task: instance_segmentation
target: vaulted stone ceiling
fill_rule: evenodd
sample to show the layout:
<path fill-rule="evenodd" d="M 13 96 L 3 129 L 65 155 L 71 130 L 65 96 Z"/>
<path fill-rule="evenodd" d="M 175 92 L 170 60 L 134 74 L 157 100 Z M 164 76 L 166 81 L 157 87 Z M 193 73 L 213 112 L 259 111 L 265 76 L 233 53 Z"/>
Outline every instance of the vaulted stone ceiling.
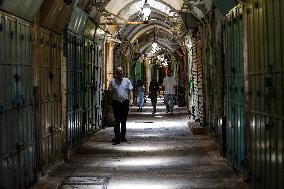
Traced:
<path fill-rule="evenodd" d="M 219 6 L 220 10 L 226 11 L 234 5 L 234 0 L 147 0 L 151 7 L 151 13 L 147 24 L 142 24 L 143 18 L 142 7 L 146 0 L 90 0 L 91 4 L 88 11 L 91 17 L 95 20 L 99 20 L 102 28 L 110 31 L 122 42 L 134 43 L 135 42 L 139 44 L 138 48 L 141 53 L 146 53 L 152 48 L 149 48 L 154 41 L 155 40 L 161 48 L 165 48 L 171 51 L 173 51 L 181 46 L 183 42 L 183 38 L 189 29 L 196 28 L 200 19 L 212 8 L 212 3 Z M 81 3 L 89 0 L 79 0 Z M 134 22 L 139 22 L 139 24 L 131 24 Z M 104 25 L 101 23 L 107 23 Z M 128 24 L 123 24 L 127 22 Z"/>
<path fill-rule="evenodd" d="M 182 36 L 184 35 L 182 19 L 178 14 L 178 9 L 179 11 L 185 2 L 182 0 L 147 0 L 151 7 L 151 13 L 147 24 L 136 24 L 122 25 L 118 27 L 118 38 L 122 41 L 127 41 L 131 43 L 138 42 L 138 48 L 141 53 L 146 53 L 152 48 L 149 48 L 155 40 L 160 48 L 166 48 L 172 52 L 182 44 Z M 143 21 L 142 8 L 146 0 L 128 0 L 122 1 L 112 0 L 106 5 L 105 10 L 115 15 L 119 18 L 122 18 L 132 22 Z M 116 18 L 116 21 L 119 22 L 119 19 Z"/>

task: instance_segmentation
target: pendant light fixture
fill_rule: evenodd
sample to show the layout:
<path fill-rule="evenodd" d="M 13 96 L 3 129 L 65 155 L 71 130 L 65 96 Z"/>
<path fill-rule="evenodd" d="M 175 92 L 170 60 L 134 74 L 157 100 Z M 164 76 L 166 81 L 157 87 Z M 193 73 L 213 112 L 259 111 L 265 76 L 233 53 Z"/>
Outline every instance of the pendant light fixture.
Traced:
<path fill-rule="evenodd" d="M 154 40 L 152 44 L 152 49 L 155 50 L 156 50 L 156 49 L 158 45 L 155 38 L 156 32 L 155 25 L 154 28 Z"/>
<path fill-rule="evenodd" d="M 148 21 L 149 19 L 149 18 L 151 11 L 151 7 L 147 2 L 147 0 L 145 0 L 145 2 L 142 9 L 143 13 L 143 21 Z"/>

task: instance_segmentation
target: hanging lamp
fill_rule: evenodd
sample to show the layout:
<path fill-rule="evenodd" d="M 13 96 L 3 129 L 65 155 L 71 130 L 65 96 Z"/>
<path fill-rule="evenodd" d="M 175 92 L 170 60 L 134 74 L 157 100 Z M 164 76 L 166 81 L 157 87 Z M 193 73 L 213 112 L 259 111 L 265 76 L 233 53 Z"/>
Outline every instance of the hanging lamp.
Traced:
<path fill-rule="evenodd" d="M 155 29 L 155 25 L 154 27 L 154 40 L 152 44 L 152 49 L 155 50 L 156 49 L 158 45 L 155 38 L 155 32 L 156 34 Z"/>
<path fill-rule="evenodd" d="M 149 19 L 149 18 L 151 11 L 151 7 L 147 2 L 147 0 L 145 0 L 145 2 L 142 9 L 143 15 L 143 21 L 148 21 Z"/>

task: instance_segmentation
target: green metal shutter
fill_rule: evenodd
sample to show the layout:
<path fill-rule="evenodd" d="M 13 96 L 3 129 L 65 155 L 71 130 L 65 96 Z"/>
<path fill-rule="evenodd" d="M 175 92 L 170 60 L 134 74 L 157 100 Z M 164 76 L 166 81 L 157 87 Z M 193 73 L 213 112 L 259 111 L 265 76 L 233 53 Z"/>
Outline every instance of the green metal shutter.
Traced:
<path fill-rule="evenodd" d="M 240 6 L 226 16 L 224 24 L 224 40 L 225 48 L 224 46 L 225 60 L 225 91 L 224 102 L 226 121 L 226 137 L 227 157 L 233 166 L 233 167 L 242 172 L 244 167 L 245 149 L 245 136 L 244 113 L 244 72 L 243 49 L 243 24 L 242 7 Z"/>
<path fill-rule="evenodd" d="M 284 2 L 279 0 L 249 0 L 247 3 L 248 25 L 248 50 L 249 76 L 250 126 L 252 133 L 252 180 L 256 187 L 260 189 L 273 188 L 279 189 L 284 187 L 284 128 L 284 104 L 283 100 L 284 90 L 284 65 L 283 61 L 284 49 Z"/>

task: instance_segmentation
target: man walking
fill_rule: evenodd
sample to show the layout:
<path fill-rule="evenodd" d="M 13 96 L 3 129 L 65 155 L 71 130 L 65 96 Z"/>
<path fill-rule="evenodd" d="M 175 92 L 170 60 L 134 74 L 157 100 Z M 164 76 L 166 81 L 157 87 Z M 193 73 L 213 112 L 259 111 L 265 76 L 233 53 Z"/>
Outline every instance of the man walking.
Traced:
<path fill-rule="evenodd" d="M 158 91 L 160 96 L 159 87 L 159 85 L 155 78 L 154 77 L 150 83 L 149 90 L 149 98 L 151 99 L 152 107 L 153 105 L 153 110 L 152 114 L 155 114 L 156 112 L 157 96 Z"/>
<path fill-rule="evenodd" d="M 113 112 L 115 120 L 114 130 L 115 136 L 112 140 L 113 144 L 118 144 L 121 142 L 127 142 L 126 137 L 125 139 L 126 129 L 126 123 L 129 109 L 130 108 L 128 107 L 133 105 L 133 95 L 132 91 L 133 87 L 130 80 L 128 78 L 124 78 L 123 68 L 119 66 L 116 70 L 116 77 L 110 81 L 109 90 L 111 91 L 112 97 L 112 104 Z M 121 124 L 121 128 L 120 130 L 120 126 Z M 129 99 L 130 96 L 130 101 Z"/>
<path fill-rule="evenodd" d="M 168 69 L 167 72 L 167 76 L 163 79 L 163 83 L 161 84 L 164 86 L 165 90 L 164 95 L 165 93 L 164 99 L 164 103 L 166 106 L 167 111 L 166 113 L 170 112 L 170 116 L 171 114 L 172 116 L 174 104 L 175 102 L 176 86 L 177 84 L 175 79 L 173 78 L 171 70 Z"/>

